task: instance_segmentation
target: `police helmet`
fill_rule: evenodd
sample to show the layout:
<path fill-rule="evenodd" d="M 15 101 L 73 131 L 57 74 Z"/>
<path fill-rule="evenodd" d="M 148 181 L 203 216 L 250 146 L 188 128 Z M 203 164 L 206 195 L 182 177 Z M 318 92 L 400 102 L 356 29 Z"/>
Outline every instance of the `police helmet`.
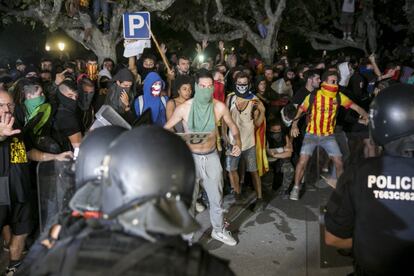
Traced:
<path fill-rule="evenodd" d="M 191 204 L 195 180 L 195 166 L 191 152 L 184 141 L 178 136 L 162 128 L 155 126 L 142 126 L 128 131 L 117 138 L 108 151 L 103 163 L 103 182 L 102 209 L 105 218 L 117 220 L 123 227 L 125 231 L 142 236 L 144 232 L 153 232 L 173 235 L 194 232 L 199 226 L 188 213 L 188 209 Z"/>
<path fill-rule="evenodd" d="M 111 142 L 122 133 L 127 129 L 117 126 L 105 126 L 96 129 L 88 133 L 83 140 L 79 148 L 79 152 L 76 158 L 75 167 L 75 171 L 76 175 L 75 179 L 77 189 L 87 182 L 93 180 L 97 178 L 99 173 L 99 168 L 100 168 L 104 157 Z"/>
<path fill-rule="evenodd" d="M 369 127 L 371 135 L 375 142 L 380 145 L 385 145 L 400 138 L 412 135 L 414 134 L 414 86 L 409 84 L 397 84 L 388 87 L 380 91 L 378 95 L 374 99 L 370 106 L 369 119 L 370 120 Z"/>
<path fill-rule="evenodd" d="M 76 191 L 69 204 L 72 210 L 82 213 L 86 211 L 100 211 L 101 203 L 101 174 L 102 162 L 107 151 L 111 143 L 122 133 L 127 130 L 118 126 L 105 126 L 93 130 L 86 135 L 79 148 L 79 152 L 76 158 L 75 165 L 75 179 Z"/>

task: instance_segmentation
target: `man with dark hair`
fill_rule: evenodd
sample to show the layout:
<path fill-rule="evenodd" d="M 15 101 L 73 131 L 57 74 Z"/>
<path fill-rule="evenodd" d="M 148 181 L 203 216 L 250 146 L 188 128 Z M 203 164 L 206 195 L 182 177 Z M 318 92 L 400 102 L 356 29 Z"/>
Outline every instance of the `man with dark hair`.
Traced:
<path fill-rule="evenodd" d="M 176 69 L 177 67 L 177 76 L 180 75 L 186 75 L 190 73 L 190 61 L 188 57 L 184 56 L 180 56 L 178 59 L 178 63 Z"/>
<path fill-rule="evenodd" d="M 336 123 L 336 115 L 340 105 L 347 109 L 350 108 L 356 111 L 367 124 L 368 114 L 360 107 L 354 103 L 347 97 L 338 91 L 338 76 L 337 72 L 332 72 L 328 71 L 322 75 L 323 82 L 320 89 L 315 94 L 311 94 L 307 96 L 300 106 L 295 119 L 299 119 L 304 112 L 308 113 L 308 121 L 305 135 L 301 149 L 299 160 L 296 166 L 295 179 L 295 184 L 290 194 L 290 200 L 299 200 L 300 185 L 306 166 L 316 147 L 321 146 L 328 154 L 334 163 L 336 168 L 337 178 L 341 175 L 343 169 L 342 154 L 335 138 L 334 131 Z M 297 120 L 293 121 L 291 132 L 292 137 L 297 137 L 300 133 Z"/>
<path fill-rule="evenodd" d="M 304 76 L 305 85 L 300 88 L 299 90 L 295 91 L 295 94 L 293 98 L 292 97 L 292 102 L 296 105 L 300 105 L 306 97 L 307 96 L 311 93 L 318 89 L 321 81 L 320 78 L 319 71 L 317 70 L 308 70 L 303 74 Z"/>
<path fill-rule="evenodd" d="M 94 117 L 95 111 L 93 107 L 92 102 L 94 98 L 95 92 L 95 82 L 85 76 L 78 83 L 78 95 L 79 93 L 78 104 L 80 110 L 82 130 L 83 133 L 87 131 L 94 121 Z"/>
<path fill-rule="evenodd" d="M 100 80 L 100 78 L 104 76 L 110 79 L 112 78 L 112 73 L 114 69 L 114 66 L 115 64 L 113 60 L 109 58 L 105 58 L 103 61 L 101 68 L 101 69 L 98 74 L 98 83 Z"/>
<path fill-rule="evenodd" d="M 15 81 L 20 78 L 23 77 L 26 69 L 26 65 L 21 59 L 17 59 L 16 62 L 15 68 L 10 71 L 10 74 L 14 81 Z"/>
<path fill-rule="evenodd" d="M 48 58 L 42 58 L 40 64 L 40 68 L 41 70 L 45 70 L 51 72 L 52 72 L 53 68 L 53 66 L 52 61 Z"/>
<path fill-rule="evenodd" d="M 264 68 L 264 75 L 267 83 L 267 87 L 270 87 L 272 85 L 274 77 L 274 71 L 272 67 L 273 66 L 265 65 Z"/>
<path fill-rule="evenodd" d="M 193 153 L 193 157 L 196 165 L 197 181 L 193 196 L 192 213 L 194 214 L 195 203 L 197 199 L 200 184 L 203 186 L 208 196 L 210 204 L 210 218 L 213 229 L 211 236 L 215 239 L 220 241 L 228 245 L 233 246 L 237 244 L 236 240 L 232 237 L 231 233 L 224 228 L 223 207 L 223 180 L 222 169 L 216 147 L 217 124 L 222 118 L 228 126 L 234 138 L 231 154 L 235 156 L 240 156 L 241 142 L 239 132 L 237 127 L 233 121 L 230 112 L 224 103 L 213 99 L 214 86 L 212 74 L 206 70 L 201 69 L 197 75 L 194 98 L 187 101 L 177 107 L 172 116 L 164 126 L 167 129 L 172 129 L 178 123 L 182 121 L 186 133 L 209 133 L 207 139 L 201 143 L 187 143 Z"/>
<path fill-rule="evenodd" d="M 59 103 L 55 117 L 54 127 L 56 131 L 61 134 L 63 139 L 71 141 L 69 145 L 65 145 L 64 150 L 70 150 L 78 147 L 81 141 L 82 137 L 82 129 L 81 124 L 79 119 L 78 100 L 78 93 L 75 83 L 69 80 L 65 80 L 59 85 L 58 90 L 57 96 Z"/>
<path fill-rule="evenodd" d="M 245 72 L 241 72 L 236 75 L 235 82 L 235 92 L 228 95 L 226 102 L 233 120 L 236 124 L 239 130 L 242 144 L 242 152 L 240 156 L 226 155 L 226 170 L 229 174 L 229 178 L 237 200 L 241 199 L 240 177 L 238 173 L 238 167 L 241 157 L 245 162 L 247 171 L 251 173 L 252 178 L 257 197 L 255 211 L 262 211 L 264 207 L 264 203 L 262 197 L 262 189 L 261 180 L 259 176 L 256 154 L 256 143 L 255 132 L 256 128 L 260 127 L 265 119 L 265 110 L 264 106 L 258 98 L 251 92 L 251 88 L 249 76 Z M 223 134 L 225 142 L 231 146 L 234 142 L 234 138 L 231 133 L 227 133 L 227 125 L 223 122 Z"/>
<path fill-rule="evenodd" d="M 178 59 L 178 63 L 175 69 L 175 74 L 174 78 L 176 78 L 182 75 L 190 75 L 190 61 L 188 57 L 184 56 L 180 56 Z M 169 94 L 173 98 L 178 96 L 178 92 L 177 94 L 178 89 L 176 81 L 173 78 L 168 88 L 170 89 Z"/>
<path fill-rule="evenodd" d="M 273 171 L 273 188 L 280 188 L 279 195 L 282 195 L 284 199 L 288 197 L 288 190 L 292 182 L 294 175 L 294 168 L 291 162 L 291 158 L 293 150 L 292 140 L 288 132 L 288 128 L 283 124 L 281 118 L 276 117 L 268 121 L 267 142 L 266 150 L 271 167 Z M 276 183 L 280 180 L 279 175 L 282 174 L 282 183 Z"/>
<path fill-rule="evenodd" d="M 134 100 L 135 96 L 133 89 L 134 78 L 132 72 L 124 67 L 114 76 L 112 80 L 112 84 L 109 88 L 107 95 L 106 94 L 105 104 L 109 105 L 122 116 L 131 111 L 131 106 Z M 125 104 L 120 97 L 127 98 Z"/>

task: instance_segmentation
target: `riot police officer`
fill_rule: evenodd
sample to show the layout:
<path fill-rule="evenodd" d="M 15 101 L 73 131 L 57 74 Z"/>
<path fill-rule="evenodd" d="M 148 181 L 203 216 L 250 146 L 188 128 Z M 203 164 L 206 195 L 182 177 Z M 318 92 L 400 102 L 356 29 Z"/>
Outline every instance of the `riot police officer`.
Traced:
<path fill-rule="evenodd" d="M 66 167 L 71 167 L 75 169 L 75 174 L 67 172 L 65 176 L 58 176 L 66 183 L 48 183 L 51 185 L 62 185 L 67 191 L 62 192 L 59 196 L 67 197 L 73 195 L 72 190 L 76 191 L 72 198 L 65 198 L 57 200 L 64 203 L 59 213 L 48 216 L 45 229 L 38 239 L 31 248 L 18 271 L 18 275 L 25 275 L 29 274 L 30 266 L 47 254 L 49 249 L 52 248 L 55 242 L 80 232 L 86 225 L 86 219 L 92 218 L 96 218 L 100 216 L 100 184 L 99 173 L 104 156 L 112 141 L 125 131 L 127 130 L 118 126 L 105 126 L 88 133 L 83 140 L 80 146 L 74 165 L 69 163 Z M 45 213 L 51 214 L 55 210 L 46 210 Z M 42 206 L 45 208 L 49 206 Z"/>
<path fill-rule="evenodd" d="M 102 220 L 88 220 L 88 226 L 78 234 L 57 242 L 47 255 L 32 266 L 31 275 L 205 275 L 234 275 L 228 267 L 226 262 L 209 254 L 198 245 L 190 247 L 179 236 L 195 231 L 199 226 L 188 212 L 192 197 L 195 178 L 195 168 L 191 152 L 181 138 L 159 127 L 148 126 L 136 128 L 124 133 L 115 140 L 107 152 L 102 164 L 101 202 Z"/>
<path fill-rule="evenodd" d="M 384 148 L 384 156 L 366 159 L 355 167 L 348 168 L 339 179 L 337 187 L 330 199 L 325 216 L 325 243 L 340 248 L 353 248 L 356 275 L 413 275 L 412 256 L 414 256 L 414 113 L 414 86 L 405 84 L 399 84 L 383 89 L 373 101 L 370 107 L 369 129 L 375 142 Z"/>

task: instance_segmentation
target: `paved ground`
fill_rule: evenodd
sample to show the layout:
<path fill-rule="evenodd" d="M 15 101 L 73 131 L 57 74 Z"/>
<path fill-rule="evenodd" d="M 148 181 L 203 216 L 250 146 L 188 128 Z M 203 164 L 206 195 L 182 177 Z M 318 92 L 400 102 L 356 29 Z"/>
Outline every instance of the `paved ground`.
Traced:
<path fill-rule="evenodd" d="M 229 247 L 209 238 L 210 231 L 209 226 L 208 214 L 204 212 L 197 217 L 203 226 L 203 231 L 197 235 L 205 248 L 215 255 L 230 260 L 230 265 L 237 276 L 258 275 L 264 276 L 277 275 L 346 275 L 352 271 L 350 258 L 339 255 L 335 249 L 326 247 L 320 243 L 321 232 L 320 221 L 321 206 L 325 205 L 332 189 L 322 183 L 318 187 L 310 186 L 299 202 L 295 202 L 273 195 L 269 196 L 267 206 L 263 212 L 253 213 L 250 208 L 244 208 L 254 201 L 254 194 L 250 191 L 250 199 L 245 202 L 244 206 L 230 206 L 228 216 L 230 223 L 229 229 L 233 232 L 239 243 L 236 247 Z M 227 207 L 234 201 L 229 195 L 225 201 Z"/>

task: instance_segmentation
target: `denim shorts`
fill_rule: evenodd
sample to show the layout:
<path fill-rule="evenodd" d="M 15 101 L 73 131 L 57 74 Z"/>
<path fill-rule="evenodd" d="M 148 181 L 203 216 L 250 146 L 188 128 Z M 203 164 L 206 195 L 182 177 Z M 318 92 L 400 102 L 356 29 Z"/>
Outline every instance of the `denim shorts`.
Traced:
<path fill-rule="evenodd" d="M 325 150 L 330 157 L 335 157 L 333 156 L 341 157 L 342 155 L 334 134 L 327 136 L 320 136 L 312 134 L 306 133 L 303 141 L 300 154 L 303 155 L 307 155 L 311 156 L 312 155 L 315 148 L 315 147 L 319 146 Z"/>
<path fill-rule="evenodd" d="M 244 151 L 237 157 L 231 155 L 227 155 L 226 158 L 226 171 L 235 171 L 238 169 L 238 165 L 241 157 L 242 158 L 244 159 L 246 164 L 246 171 L 250 172 L 254 172 L 258 170 L 257 166 L 256 153 L 256 146 L 254 146 Z"/>

